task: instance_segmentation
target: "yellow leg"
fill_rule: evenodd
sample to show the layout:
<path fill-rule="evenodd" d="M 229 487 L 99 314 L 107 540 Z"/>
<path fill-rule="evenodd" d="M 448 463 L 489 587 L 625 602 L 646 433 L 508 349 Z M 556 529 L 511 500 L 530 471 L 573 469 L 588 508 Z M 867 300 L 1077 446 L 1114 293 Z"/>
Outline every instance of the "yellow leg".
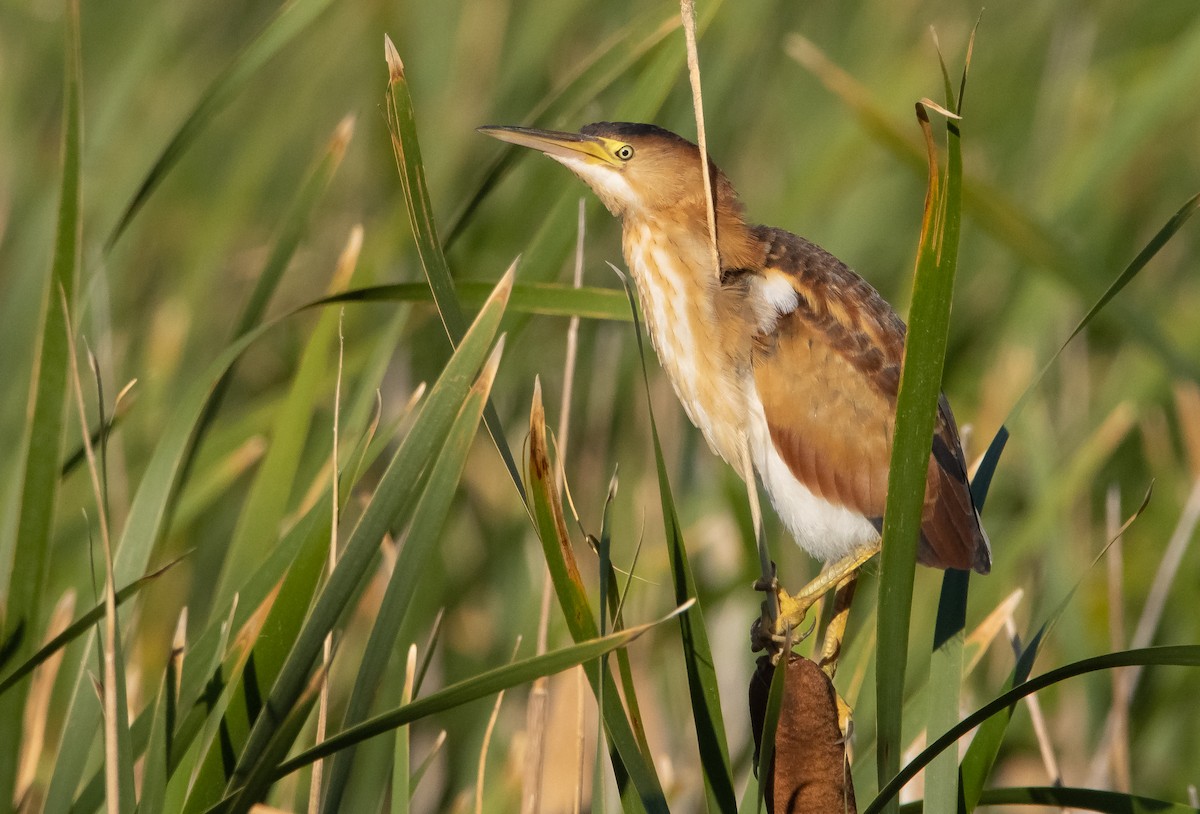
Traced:
<path fill-rule="evenodd" d="M 834 679 L 839 661 L 850 608 L 857 585 L 858 571 L 853 571 L 838 583 L 835 595 L 833 612 L 825 632 L 819 665 L 831 681 Z M 835 693 L 839 726 L 842 732 L 844 742 L 849 743 L 852 731 L 852 710 L 839 693 Z"/>
<path fill-rule="evenodd" d="M 774 631 L 776 635 L 783 635 L 788 628 L 798 630 L 808 611 L 822 596 L 832 589 L 842 585 L 843 581 L 855 574 L 859 568 L 880 550 L 877 544 L 863 547 L 831 565 L 797 594 L 791 595 L 780 589 L 779 594 L 780 615 L 775 621 Z"/>
<path fill-rule="evenodd" d="M 858 572 L 854 571 L 839 582 L 835 594 L 833 613 L 826 629 L 819 664 L 832 681 L 835 676 L 850 609 L 857 585 Z"/>
<path fill-rule="evenodd" d="M 794 596 L 783 590 L 773 578 L 768 582 L 761 580 L 754 585 L 759 590 L 772 591 L 777 594 L 779 613 L 775 618 L 770 618 L 769 603 L 763 602 L 763 616 L 754 623 L 751 633 L 752 647 L 755 651 L 767 649 L 777 657 L 783 642 L 787 640 L 789 630 L 793 635 L 793 641 L 799 641 L 809 635 L 800 629 L 809 609 L 829 591 L 853 579 L 858 569 L 879 551 L 879 543 L 859 549 L 829 566 L 815 579 Z M 843 612 L 841 628 L 844 633 L 845 620 Z M 840 646 L 840 632 L 837 640 Z"/>

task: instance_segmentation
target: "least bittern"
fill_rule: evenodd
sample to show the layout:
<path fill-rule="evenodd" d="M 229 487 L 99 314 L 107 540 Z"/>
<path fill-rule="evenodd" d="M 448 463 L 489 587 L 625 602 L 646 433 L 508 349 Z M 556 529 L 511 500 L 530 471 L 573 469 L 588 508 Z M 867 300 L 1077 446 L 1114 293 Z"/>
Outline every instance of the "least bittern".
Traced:
<path fill-rule="evenodd" d="M 745 477 L 751 462 L 782 521 L 806 551 L 829 564 L 819 577 L 794 596 L 780 590 L 780 613 L 760 635 L 759 645 L 781 640 L 786 629 L 798 630 L 810 606 L 836 585 L 847 607 L 858 569 L 879 551 L 906 325 L 870 284 L 832 255 L 807 240 L 780 229 L 746 223 L 739 198 L 725 175 L 709 162 L 720 267 L 714 268 L 701 157 L 696 145 L 655 125 L 597 122 L 574 134 L 516 127 L 482 127 L 481 132 L 507 142 L 537 149 L 569 168 L 590 186 L 609 210 L 623 221 L 624 256 L 636 284 L 650 337 L 675 392 L 712 450 Z M 918 558 L 927 567 L 990 571 L 990 547 L 971 496 L 961 444 L 949 403 L 941 396 L 928 467 Z M 832 675 L 845 622 L 844 606 L 837 633 L 826 637 L 823 659 Z"/>

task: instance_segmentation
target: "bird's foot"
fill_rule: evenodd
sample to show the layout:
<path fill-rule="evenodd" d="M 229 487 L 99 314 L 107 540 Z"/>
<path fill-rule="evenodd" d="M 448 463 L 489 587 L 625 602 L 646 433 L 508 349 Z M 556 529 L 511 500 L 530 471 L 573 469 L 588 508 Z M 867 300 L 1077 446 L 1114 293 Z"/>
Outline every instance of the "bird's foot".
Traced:
<path fill-rule="evenodd" d="M 815 626 L 815 620 L 804 632 L 799 632 L 809 609 L 819 597 L 810 597 L 805 595 L 793 596 L 781 587 L 775 576 L 774 562 L 770 578 L 761 578 L 753 584 L 756 590 L 772 593 L 776 601 L 764 600 L 760 617 L 751 626 L 751 647 L 754 652 L 767 650 L 775 660 L 787 648 L 789 640 L 794 644 L 808 638 Z"/>

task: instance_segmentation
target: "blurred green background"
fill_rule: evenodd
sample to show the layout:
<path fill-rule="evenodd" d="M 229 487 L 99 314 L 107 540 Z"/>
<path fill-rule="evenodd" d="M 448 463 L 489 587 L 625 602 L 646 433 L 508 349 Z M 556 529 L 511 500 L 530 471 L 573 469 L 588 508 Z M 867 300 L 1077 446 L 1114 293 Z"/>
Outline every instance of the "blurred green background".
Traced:
<path fill-rule="evenodd" d="M 519 253 L 518 282 L 571 280 L 578 200 L 586 198 L 585 283 L 618 286 L 605 261 L 621 264 L 618 223 L 563 169 L 533 154 L 516 156 L 464 221 L 459 219 L 503 147 L 473 132 L 481 124 L 522 124 L 593 56 L 618 66 L 536 123 L 569 130 L 602 119 L 643 119 L 695 137 L 681 30 L 654 31 L 678 18 L 678 6 L 663 0 L 334 3 L 249 79 L 204 127 L 109 252 L 104 244 L 151 166 L 208 87 L 271 20 L 275 3 L 85 3 L 82 8 L 82 264 L 75 309 L 80 332 L 97 356 L 108 397 L 135 377 L 134 401 L 109 445 L 112 526 L 118 530 L 178 394 L 224 349 L 291 203 L 343 116 L 356 117 L 354 137 L 269 307 L 273 315 L 323 295 L 352 226 L 362 224 L 365 239 L 352 285 L 422 281 L 384 119 L 383 34 L 395 40 L 412 90 L 431 200 L 456 278 L 494 281 Z M 1030 381 L 1112 279 L 1200 185 L 1200 7 L 1192 0 L 1133 3 L 1056 1 L 989 6 L 979 26 L 962 126 L 968 194 L 945 381 L 972 458 L 980 454 Z M 1200 470 L 1200 230 L 1184 230 L 1057 361 L 1017 418 L 983 518 L 994 546 L 994 573 L 972 583 L 969 629 L 1018 588 L 1017 629 L 1024 631 L 1083 580 L 1040 661 L 1047 667 L 1127 645 Z M 700 0 L 702 62 L 709 151 L 741 192 L 751 219 L 799 232 L 846 260 L 905 313 L 925 185 L 913 102 L 942 94 L 932 27 L 954 75 L 980 8 L 956 2 L 793 3 L 782 0 Z M 64 12 L 57 2 L 0 3 L 0 436 L 0 575 L 11 569 L 21 448 L 42 291 L 53 248 L 62 127 Z M 542 553 L 493 444 L 481 433 L 399 646 L 423 640 L 439 607 L 447 610 L 431 681 L 450 682 L 508 660 L 518 635 L 531 653 L 542 591 Z M 305 313 L 265 336 L 243 362 L 180 497 L 180 507 L 152 562 L 190 550 L 188 558 L 143 595 L 127 647 L 132 675 L 160 676 L 179 608 L 206 619 L 247 486 L 317 315 Z M 628 323 L 582 321 L 565 472 L 584 528 L 598 534 L 606 486 L 620 465 L 613 559 L 626 567 L 642 545 L 625 619 L 648 620 L 673 606 L 635 343 Z M 652 397 L 715 648 L 732 751 L 744 777 L 750 750 L 743 691 L 753 667 L 746 632 L 761 598 L 748 588 L 757 571 L 740 482 L 702 443 L 652 360 Z M 1133 698 L 1130 732 L 1134 791 L 1181 801 L 1200 761 L 1200 717 L 1194 672 L 1151 668 Z M 346 307 L 344 335 L 349 376 L 389 353 L 381 394 L 384 421 L 399 414 L 416 384 L 437 377 L 449 349 L 432 306 L 377 303 Z M 676 638 L 656 632 L 631 650 L 660 772 L 683 811 L 698 803 L 699 778 Z M 523 449 L 534 377 L 540 375 L 552 426 L 558 425 L 568 320 L 515 314 L 505 318 L 509 337 L 493 397 L 514 451 Z M 1092 769 L 1111 701 L 1111 675 L 1082 677 L 1041 698 L 1064 778 L 1071 785 L 1107 785 L 1109 773 Z M 479 702 L 415 728 L 419 744 L 446 728 L 449 740 L 421 790 L 427 806 L 449 809 L 471 790 L 490 702 Z M 89 484 L 82 468 L 63 481 L 55 524 L 49 602 L 74 587 L 90 607 Z M 514 809 L 522 762 L 525 692 L 505 699 L 488 768 L 489 808 Z M 1103 564 L 1084 573 L 1105 542 L 1105 492 L 1119 489 L 1123 520 L 1154 482 L 1154 499 L 1122 541 L 1124 642 L 1110 638 L 1111 581 Z M 1185 553 L 1152 641 L 1200 642 L 1200 557 Z M 852 617 L 850 651 L 838 684 L 869 720 L 870 685 L 857 697 L 873 628 L 871 578 Z M 1020 710 L 992 781 L 998 784 L 1047 782 L 1027 714 Z M 335 381 L 329 369 L 289 503 L 299 507 L 327 457 Z M 552 712 L 563 795 L 572 787 L 576 680 L 570 675 L 552 681 Z M 939 576 L 921 569 L 916 588 L 911 680 L 925 672 Z M 1002 635 L 968 682 L 968 708 L 994 696 L 1013 662 Z M 799 586 L 817 569 L 769 516 L 768 531 L 784 585 Z M 857 83 L 865 106 L 856 111 L 809 57 L 815 47 Z M 158 682 L 132 679 L 131 706 L 140 710 Z M 57 719 L 51 706 L 46 764 L 52 763 Z M 595 560 L 580 546 L 587 582 L 595 587 Z M 565 641 L 563 622 L 551 614 L 551 643 Z M 363 642 L 348 619 L 344 652 Z M 79 428 L 69 418 L 66 449 L 75 449 Z M 334 690 L 353 679 L 334 665 Z M 358 613 L 370 617 L 370 587 Z"/>

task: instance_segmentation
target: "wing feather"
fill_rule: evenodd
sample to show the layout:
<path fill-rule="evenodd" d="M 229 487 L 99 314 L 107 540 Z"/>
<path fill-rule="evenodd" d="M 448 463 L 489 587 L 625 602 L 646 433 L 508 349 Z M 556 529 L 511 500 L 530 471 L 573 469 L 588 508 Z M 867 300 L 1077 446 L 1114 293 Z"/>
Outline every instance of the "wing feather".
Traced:
<path fill-rule="evenodd" d="M 884 512 L 897 395 L 906 326 L 881 296 L 863 279 L 823 249 L 785 231 L 758 227 L 757 232 L 767 248 L 758 283 L 774 294 L 761 298 L 765 308 L 778 307 L 778 289 L 785 280 L 796 293 L 793 309 L 758 317 L 766 329 L 756 340 L 753 362 L 754 379 L 773 441 L 794 476 L 814 494 L 860 513 L 879 526 Z M 949 403 L 941 396 L 928 472 L 919 560 L 932 567 L 990 570 L 990 551 L 971 498 L 960 441 Z"/>

